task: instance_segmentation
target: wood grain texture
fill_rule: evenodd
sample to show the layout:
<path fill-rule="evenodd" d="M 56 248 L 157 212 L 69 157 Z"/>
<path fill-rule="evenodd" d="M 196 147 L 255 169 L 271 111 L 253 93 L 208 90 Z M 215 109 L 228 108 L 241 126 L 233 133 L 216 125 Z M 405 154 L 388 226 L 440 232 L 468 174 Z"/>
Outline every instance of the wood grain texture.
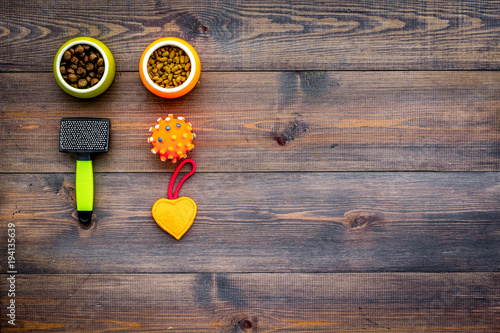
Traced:
<path fill-rule="evenodd" d="M 498 69 L 500 56 L 500 5 L 498 1 L 465 0 L 457 1 L 436 0 L 432 1 L 353 0 L 345 1 L 236 1 L 172 1 L 168 0 L 120 1 L 106 2 L 94 0 L 82 1 L 11 1 L 1 0 L 2 16 L 0 22 L 0 66 L 3 71 L 51 71 L 52 61 L 57 49 L 68 39 L 84 35 L 95 37 L 107 44 L 116 57 L 118 71 L 136 71 L 141 53 L 152 41 L 165 36 L 175 36 L 188 40 L 200 53 L 204 70 L 215 71 L 252 70 L 395 70 L 468 69 Z"/>
<path fill-rule="evenodd" d="M 193 227 L 178 242 L 157 225 L 151 215 L 151 208 L 156 200 L 166 196 L 170 173 L 112 174 L 95 174 L 95 209 L 92 223 L 85 227 L 76 220 L 73 174 L 1 174 L 1 200 L 2 241 L 7 237 L 6 226 L 8 222 L 15 223 L 18 252 L 18 271 L 24 273 L 96 273 L 261 272 L 453 272 L 498 271 L 500 267 L 500 179 L 497 173 L 207 173 L 195 174 L 182 188 L 179 195 L 191 197 L 198 204 L 198 212 Z"/>
<path fill-rule="evenodd" d="M 8 223 L 16 224 L 16 328 L 7 324 L 8 282 L 5 268 L 0 274 L 0 331 L 59 332 L 382 332 L 500 332 L 500 1 L 471 0 L 376 0 L 318 0 L 234 1 L 228 0 L 58 1 L 0 0 L 0 244 L 6 244 Z M 198 171 L 179 192 L 194 199 L 199 212 L 192 228 L 178 242 L 157 226 L 150 213 L 155 200 L 165 196 L 174 166 L 149 153 L 148 128 L 170 112 L 193 123 L 198 138 L 191 156 L 197 161 Z M 59 120 L 70 116 L 107 117 L 111 119 L 110 153 L 95 156 L 95 208 L 92 224 L 85 226 L 77 222 L 74 185 L 75 156 L 58 152 Z M 97 38 L 109 46 L 117 61 L 117 75 L 109 91 L 91 100 L 77 100 L 61 91 L 52 76 L 52 60 L 58 48 L 70 38 L 87 35 Z M 199 85 L 186 96 L 173 100 L 159 99 L 144 88 L 137 73 L 139 57 L 148 44 L 165 35 L 185 38 L 199 51 L 203 70 Z M 0 256 L 0 267 L 7 267 L 6 248 Z"/>
<path fill-rule="evenodd" d="M 16 329 L 21 331 L 54 332 L 66 331 L 119 332 L 357 332 L 498 332 L 500 299 L 494 296 L 500 294 L 500 273 L 428 274 L 352 274 L 207 274 L 67 275 L 19 274 L 16 281 L 19 292 L 16 298 L 19 318 Z M 2 331 L 9 332 L 11 328 L 2 320 Z M 1 285 L 5 286 L 6 280 L 2 274 Z M 2 309 L 7 306 L 3 300 Z"/>
<path fill-rule="evenodd" d="M 174 100 L 162 99 L 148 92 L 142 84 L 137 73 L 119 73 L 110 89 L 94 100 L 78 100 L 64 93 L 56 84 L 51 74 L 37 74 L 38 81 L 29 83 L 31 74 L 0 74 L 0 90 L 2 94 L 0 133 L 2 156 L 0 167 L 1 172 L 25 173 L 42 172 L 74 172 L 74 156 L 58 152 L 59 122 L 62 117 L 75 116 L 109 117 L 111 121 L 111 140 L 109 153 L 96 156 L 96 172 L 163 172 L 172 170 L 172 165 L 163 163 L 149 152 L 151 147 L 147 142 L 148 128 L 156 123 L 157 118 L 171 113 L 184 116 L 193 124 L 198 137 L 191 155 L 198 163 L 200 172 L 267 171 L 396 171 L 419 170 L 454 171 L 500 171 L 500 96 L 498 87 L 500 72 L 306 72 L 232 73 L 228 72 L 203 73 L 200 84 L 185 97 Z M 22 87 L 28 81 L 29 89 Z"/>

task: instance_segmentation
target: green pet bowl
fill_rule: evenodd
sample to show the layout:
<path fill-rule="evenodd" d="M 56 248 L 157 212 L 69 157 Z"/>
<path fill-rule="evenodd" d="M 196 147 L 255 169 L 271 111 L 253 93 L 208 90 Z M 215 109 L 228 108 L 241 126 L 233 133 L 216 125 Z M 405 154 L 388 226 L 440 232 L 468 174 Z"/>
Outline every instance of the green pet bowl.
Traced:
<path fill-rule="evenodd" d="M 70 40 L 63 44 L 56 53 L 53 64 L 53 70 L 56 81 L 63 91 L 64 91 L 70 95 L 80 98 L 90 98 L 98 96 L 108 89 L 114 79 L 115 73 L 115 61 L 113 55 L 106 45 L 96 39 L 89 37 L 78 37 Z M 65 81 L 60 71 L 60 66 L 63 55 L 66 51 L 73 47 L 75 47 L 79 44 L 85 44 L 95 48 L 102 55 L 104 62 L 104 67 L 105 69 L 99 82 L 90 88 L 74 88 Z"/>

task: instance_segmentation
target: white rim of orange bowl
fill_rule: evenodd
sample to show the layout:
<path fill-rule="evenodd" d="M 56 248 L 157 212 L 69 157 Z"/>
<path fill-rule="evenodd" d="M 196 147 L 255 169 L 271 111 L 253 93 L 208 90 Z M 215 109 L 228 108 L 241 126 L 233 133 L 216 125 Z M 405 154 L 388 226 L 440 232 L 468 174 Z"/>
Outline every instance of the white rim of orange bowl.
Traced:
<path fill-rule="evenodd" d="M 71 43 L 64 49 L 58 54 L 57 62 L 58 66 L 57 71 L 57 75 L 60 82 L 67 88 L 71 91 L 82 94 L 94 91 L 104 84 L 105 79 L 109 72 L 109 62 L 106 54 L 103 49 L 92 41 L 82 39 L 82 40 L 75 41 Z M 96 85 L 90 88 L 83 89 L 79 88 L 75 88 L 71 86 L 65 81 L 60 72 L 60 66 L 62 58 L 64 53 L 72 47 L 79 44 L 86 44 L 96 48 L 104 59 L 105 65 L 105 70 L 102 77 Z"/>
<path fill-rule="evenodd" d="M 177 41 L 172 41 L 168 40 L 159 42 L 149 49 L 146 53 L 143 60 L 142 67 L 145 78 L 149 85 L 160 92 L 169 93 L 177 92 L 185 88 L 194 78 L 197 67 L 196 61 L 194 60 L 194 56 L 192 52 L 183 44 Z M 167 46 L 175 46 L 183 50 L 187 54 L 190 59 L 191 65 L 191 71 L 189 76 L 185 82 L 178 86 L 174 88 L 164 88 L 157 85 L 149 76 L 147 69 L 148 60 L 153 52 L 162 47 Z"/>

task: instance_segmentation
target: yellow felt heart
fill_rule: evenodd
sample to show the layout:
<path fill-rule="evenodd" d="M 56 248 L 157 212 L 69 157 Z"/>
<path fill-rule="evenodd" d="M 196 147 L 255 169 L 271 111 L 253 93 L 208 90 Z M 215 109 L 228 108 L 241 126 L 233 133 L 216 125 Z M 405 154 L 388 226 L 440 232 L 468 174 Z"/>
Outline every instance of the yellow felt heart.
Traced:
<path fill-rule="evenodd" d="M 181 197 L 173 200 L 162 198 L 156 201 L 152 208 L 152 215 L 159 226 L 178 240 L 186 233 L 193 223 L 196 215 L 197 209 L 196 203 L 191 198 L 185 197 Z"/>

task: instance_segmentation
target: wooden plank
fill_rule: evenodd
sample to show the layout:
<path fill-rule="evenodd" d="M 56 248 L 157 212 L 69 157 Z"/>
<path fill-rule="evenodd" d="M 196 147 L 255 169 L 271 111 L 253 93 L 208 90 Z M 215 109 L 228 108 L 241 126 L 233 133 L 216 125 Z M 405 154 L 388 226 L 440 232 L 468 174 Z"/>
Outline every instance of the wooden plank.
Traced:
<path fill-rule="evenodd" d="M 500 306 L 500 273 L 424 274 L 420 273 L 398 274 L 286 274 L 151 274 L 129 275 L 110 274 L 68 275 L 47 275 L 17 274 L 16 279 L 16 327 L 11 327 L 3 317 L 0 326 L 5 333 L 14 330 L 36 330 L 41 332 L 86 331 L 91 327 L 93 332 L 121 331 L 126 332 L 167 332 L 171 331 L 192 332 L 326 332 L 378 331 L 401 332 L 498 332 L 500 318 L 498 310 Z M 5 313 L 8 299 L 3 297 L 1 303 Z M 8 283 L 2 275 L 2 287 Z"/>
<path fill-rule="evenodd" d="M 203 73 L 200 84 L 185 97 L 174 100 L 160 99 L 146 90 L 136 73 L 119 73 L 110 89 L 101 96 L 90 101 L 76 99 L 64 93 L 56 84 L 51 74 L 37 74 L 38 89 L 28 91 L 21 88 L 33 74 L 0 74 L 0 88 L 2 92 L 0 144 L 2 155 L 0 171 L 13 173 L 74 172 L 74 156 L 58 152 L 59 120 L 64 116 L 104 116 L 110 118 L 112 124 L 110 152 L 96 157 L 95 169 L 99 172 L 164 172 L 173 169 L 150 154 L 150 146 L 147 142 L 148 128 L 154 124 L 157 118 L 172 113 L 186 117 L 193 124 L 198 137 L 192 157 L 198 162 L 200 172 L 257 171 L 387 171 L 426 170 L 449 171 L 500 171 L 500 128 L 498 124 L 500 101 L 499 87 L 500 72 L 291 72 L 239 73 Z"/>
<path fill-rule="evenodd" d="M 198 204 L 198 213 L 194 225 L 181 240 L 177 241 L 158 227 L 151 215 L 151 208 L 155 201 L 165 196 L 171 173 L 95 174 L 95 205 L 93 223 L 86 227 L 76 220 L 73 174 L 1 174 L 1 241 L 7 238 L 6 224 L 15 223 L 18 248 L 18 271 L 24 273 L 87 273 L 230 272 L 448 272 L 498 271 L 500 267 L 500 173 L 205 173 L 195 174 L 182 188 L 179 195 L 191 197 Z"/>
<path fill-rule="evenodd" d="M 0 66 L 3 71 L 51 71 L 52 60 L 57 49 L 70 38 L 86 35 L 98 38 L 108 45 L 116 57 L 118 71 L 136 71 L 141 53 L 152 41 L 165 36 L 181 37 L 193 44 L 200 54 L 204 70 L 214 71 L 247 70 L 396 70 L 467 69 L 499 69 L 500 50 L 497 46 L 500 27 L 500 14 L 498 1 L 464 0 L 451 2 L 446 0 L 424 1 L 414 0 L 395 3 L 390 0 L 368 1 L 272 1 L 197 1 L 196 5 L 177 0 L 146 0 L 139 2 L 106 2 L 91 0 L 81 2 L 25 1 L 2 2 L 0 53 Z"/>

